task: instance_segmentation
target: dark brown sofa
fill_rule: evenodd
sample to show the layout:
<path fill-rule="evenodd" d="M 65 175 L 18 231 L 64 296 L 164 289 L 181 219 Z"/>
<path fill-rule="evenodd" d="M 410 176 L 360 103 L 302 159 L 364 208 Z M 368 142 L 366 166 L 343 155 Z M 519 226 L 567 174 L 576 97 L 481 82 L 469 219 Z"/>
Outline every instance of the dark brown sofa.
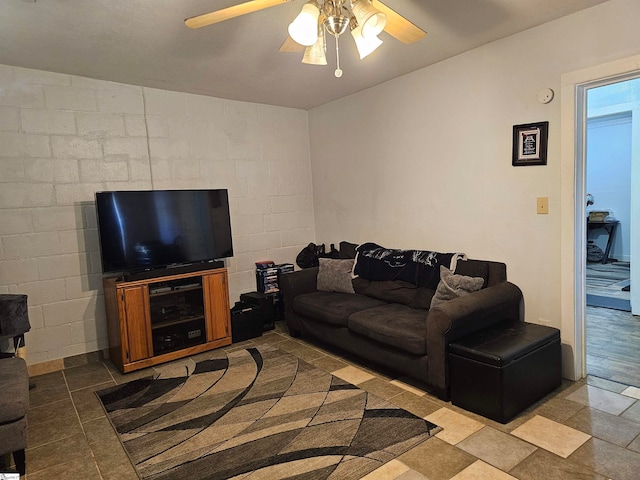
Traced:
<path fill-rule="evenodd" d="M 318 291 L 317 284 L 318 266 L 282 275 L 280 283 L 285 309 L 285 320 L 291 335 L 319 340 L 381 367 L 385 367 L 430 386 L 434 394 L 447 401 L 449 396 L 448 346 L 450 342 L 505 320 L 524 321 L 524 304 L 521 290 L 515 285 L 506 281 L 506 264 L 497 262 L 474 260 L 463 261 L 465 272 L 484 272 L 485 281 L 482 289 L 429 308 L 434 291 L 400 282 L 380 282 L 357 279 L 353 282 L 355 293 Z"/>

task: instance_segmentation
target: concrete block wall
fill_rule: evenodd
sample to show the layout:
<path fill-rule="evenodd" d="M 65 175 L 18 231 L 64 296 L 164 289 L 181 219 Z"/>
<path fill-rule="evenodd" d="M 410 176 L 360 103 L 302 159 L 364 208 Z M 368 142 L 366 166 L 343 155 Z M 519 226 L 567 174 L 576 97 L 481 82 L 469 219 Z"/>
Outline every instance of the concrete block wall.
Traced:
<path fill-rule="evenodd" d="M 298 251 L 315 238 L 307 122 L 307 112 L 152 89 L 60 74 L 0 65 L 0 293 L 26 293 L 29 297 L 29 314 L 32 328 L 26 337 L 29 364 L 34 364 L 103 349 L 108 347 L 94 201 L 95 192 L 101 190 L 204 188 L 229 188 L 235 256 L 225 262 L 230 274 L 230 297 L 232 304 L 242 292 L 255 290 L 254 261 L 271 259 L 279 263 L 293 262 Z"/>

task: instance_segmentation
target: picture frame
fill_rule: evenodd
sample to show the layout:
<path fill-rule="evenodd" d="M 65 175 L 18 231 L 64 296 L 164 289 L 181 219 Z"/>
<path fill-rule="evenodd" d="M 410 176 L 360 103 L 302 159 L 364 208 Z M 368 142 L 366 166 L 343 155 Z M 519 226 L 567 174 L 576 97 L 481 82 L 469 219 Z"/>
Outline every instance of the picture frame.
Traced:
<path fill-rule="evenodd" d="M 512 166 L 547 165 L 548 121 L 534 123 L 515 125 L 513 127 L 513 139 Z"/>

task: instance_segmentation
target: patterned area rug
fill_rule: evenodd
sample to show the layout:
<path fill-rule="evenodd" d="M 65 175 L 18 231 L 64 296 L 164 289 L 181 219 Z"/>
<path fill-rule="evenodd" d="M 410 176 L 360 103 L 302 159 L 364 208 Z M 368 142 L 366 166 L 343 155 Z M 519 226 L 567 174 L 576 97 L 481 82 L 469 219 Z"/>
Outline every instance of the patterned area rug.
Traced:
<path fill-rule="evenodd" d="M 366 392 L 295 357 L 271 347 L 261 347 L 231 352 L 212 351 L 209 359 L 196 362 L 194 370 L 175 377 L 148 377 L 97 392 L 108 416 L 138 473 L 142 479 L 330 479 L 358 479 L 432 436 L 441 428 Z"/>

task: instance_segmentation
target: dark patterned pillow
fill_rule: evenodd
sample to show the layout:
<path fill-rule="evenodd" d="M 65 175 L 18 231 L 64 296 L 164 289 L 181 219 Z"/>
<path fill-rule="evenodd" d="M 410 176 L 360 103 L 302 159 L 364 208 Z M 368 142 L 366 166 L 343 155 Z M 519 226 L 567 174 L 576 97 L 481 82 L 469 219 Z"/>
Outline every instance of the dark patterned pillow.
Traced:
<path fill-rule="evenodd" d="M 317 279 L 317 287 L 318 291 L 351 293 L 355 293 L 352 282 L 352 272 L 354 259 L 337 259 L 319 258 L 319 265 Z"/>
<path fill-rule="evenodd" d="M 447 268 L 441 265 L 440 270 L 440 281 L 437 287 L 436 292 L 431 301 L 431 308 L 439 304 L 479 290 L 481 289 L 484 283 L 484 279 L 479 277 L 472 277 L 454 274 Z"/>

